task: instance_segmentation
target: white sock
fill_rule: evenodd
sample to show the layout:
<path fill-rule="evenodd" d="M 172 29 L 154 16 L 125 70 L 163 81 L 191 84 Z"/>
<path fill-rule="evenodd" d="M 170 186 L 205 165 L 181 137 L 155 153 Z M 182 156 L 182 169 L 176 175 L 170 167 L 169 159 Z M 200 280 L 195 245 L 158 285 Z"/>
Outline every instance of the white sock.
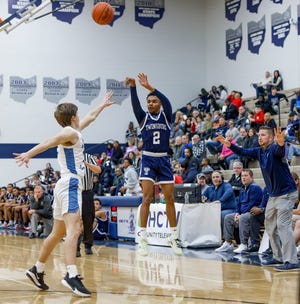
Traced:
<path fill-rule="evenodd" d="M 147 239 L 147 235 L 146 228 L 140 227 L 140 231 L 139 229 L 138 234 L 141 238 L 141 239 L 145 239 L 146 240 Z"/>
<path fill-rule="evenodd" d="M 37 269 L 37 272 L 40 273 L 44 272 L 45 265 L 46 264 L 38 261 L 37 261 L 35 265 Z"/>
<path fill-rule="evenodd" d="M 67 271 L 69 274 L 69 278 L 72 278 L 77 276 L 78 275 L 77 266 L 75 265 L 67 265 Z"/>
<path fill-rule="evenodd" d="M 178 239 L 178 232 L 177 227 L 170 227 L 171 237 L 169 237 L 173 240 L 174 239 Z"/>

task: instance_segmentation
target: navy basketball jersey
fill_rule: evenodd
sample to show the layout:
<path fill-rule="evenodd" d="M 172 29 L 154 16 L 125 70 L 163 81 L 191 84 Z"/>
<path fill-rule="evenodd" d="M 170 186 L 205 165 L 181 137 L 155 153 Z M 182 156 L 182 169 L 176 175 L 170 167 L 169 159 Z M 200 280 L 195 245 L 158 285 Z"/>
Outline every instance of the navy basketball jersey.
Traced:
<path fill-rule="evenodd" d="M 144 122 L 141 128 L 141 132 L 143 144 L 143 150 L 155 153 L 165 153 L 169 151 L 170 126 L 163 111 L 161 111 L 156 117 L 152 116 L 148 111 L 147 113 Z"/>

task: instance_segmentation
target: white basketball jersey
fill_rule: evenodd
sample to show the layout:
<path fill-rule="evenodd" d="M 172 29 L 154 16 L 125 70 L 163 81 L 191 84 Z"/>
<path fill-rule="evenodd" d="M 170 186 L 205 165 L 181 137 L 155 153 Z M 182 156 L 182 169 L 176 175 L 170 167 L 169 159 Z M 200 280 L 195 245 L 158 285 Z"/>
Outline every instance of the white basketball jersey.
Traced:
<path fill-rule="evenodd" d="M 58 152 L 58 162 L 60 166 L 61 174 L 62 175 L 69 174 L 73 174 L 78 175 L 81 177 L 85 176 L 84 175 L 84 169 L 85 169 L 83 152 L 84 150 L 84 145 L 82 136 L 80 132 L 72 128 L 73 130 L 78 133 L 78 141 L 72 146 L 67 146 L 59 145 L 57 150 Z M 71 128 L 70 126 L 69 126 L 65 128 Z"/>

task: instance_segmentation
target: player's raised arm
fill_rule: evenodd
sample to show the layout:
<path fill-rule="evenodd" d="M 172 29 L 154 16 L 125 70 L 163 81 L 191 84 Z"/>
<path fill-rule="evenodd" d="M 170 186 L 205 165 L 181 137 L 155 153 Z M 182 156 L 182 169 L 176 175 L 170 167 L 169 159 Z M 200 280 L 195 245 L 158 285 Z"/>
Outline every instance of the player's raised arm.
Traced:
<path fill-rule="evenodd" d="M 113 92 L 111 91 L 105 94 L 103 101 L 99 106 L 89 112 L 84 118 L 80 120 L 79 125 L 79 129 L 82 130 L 92 123 L 94 121 L 95 121 L 98 116 L 103 110 L 103 109 L 117 103 L 114 101 L 109 100 L 112 98 L 113 94 Z"/>

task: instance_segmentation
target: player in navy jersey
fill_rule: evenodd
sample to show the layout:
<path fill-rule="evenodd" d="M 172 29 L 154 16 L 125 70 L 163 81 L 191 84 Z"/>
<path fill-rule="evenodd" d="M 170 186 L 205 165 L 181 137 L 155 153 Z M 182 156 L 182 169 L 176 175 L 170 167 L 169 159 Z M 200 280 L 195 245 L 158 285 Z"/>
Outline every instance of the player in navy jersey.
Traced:
<path fill-rule="evenodd" d="M 138 253 L 141 255 L 148 255 L 148 248 L 146 229 L 150 205 L 153 198 L 153 186 L 156 181 L 160 184 L 166 201 L 166 211 L 170 226 L 171 233 L 170 240 L 170 244 L 175 254 L 181 255 L 182 251 L 179 245 L 173 191 L 174 193 L 174 179 L 170 159 L 168 155 L 169 149 L 170 127 L 172 112 L 172 108 L 168 98 L 156 89 L 151 86 L 148 81 L 147 76 L 141 72 L 138 76 L 139 83 L 150 92 L 147 96 L 147 106 L 148 110 L 146 113 L 142 108 L 137 94 L 135 78 L 126 77 L 126 84 L 130 86 L 132 107 L 136 118 L 140 127 L 143 144 L 143 149 L 140 170 L 140 176 L 143 192 L 143 198 L 140 210 L 140 229 L 137 234 L 141 237 L 138 247 Z"/>
<path fill-rule="evenodd" d="M 58 146 L 58 160 L 60 167 L 61 176 L 56 185 L 54 191 L 53 215 L 54 219 L 54 223 L 52 231 L 43 243 L 38 259 L 35 265 L 25 273 L 29 278 L 40 290 L 46 290 L 49 288 L 44 281 L 44 272 L 45 264 L 52 251 L 65 235 L 65 256 L 67 273 L 62 282 L 64 286 L 72 290 L 75 294 L 85 297 L 91 296 L 91 292 L 87 290 L 81 281 L 82 279 L 78 273 L 76 265 L 76 252 L 77 242 L 80 232 L 80 218 L 82 198 L 82 178 L 85 171 L 83 149 L 83 141 L 81 131 L 91 124 L 105 108 L 115 103 L 109 100 L 112 96 L 112 92 L 108 92 L 105 96 L 102 104 L 89 112 L 83 119 L 79 119 L 77 106 L 72 103 L 62 103 L 58 105 L 54 114 L 56 120 L 62 128 L 60 132 L 54 136 L 46 140 L 24 153 L 14 153 L 17 164 L 20 166 L 24 164 L 28 167 L 29 162 L 31 158 L 47 150 L 52 147 Z"/>

